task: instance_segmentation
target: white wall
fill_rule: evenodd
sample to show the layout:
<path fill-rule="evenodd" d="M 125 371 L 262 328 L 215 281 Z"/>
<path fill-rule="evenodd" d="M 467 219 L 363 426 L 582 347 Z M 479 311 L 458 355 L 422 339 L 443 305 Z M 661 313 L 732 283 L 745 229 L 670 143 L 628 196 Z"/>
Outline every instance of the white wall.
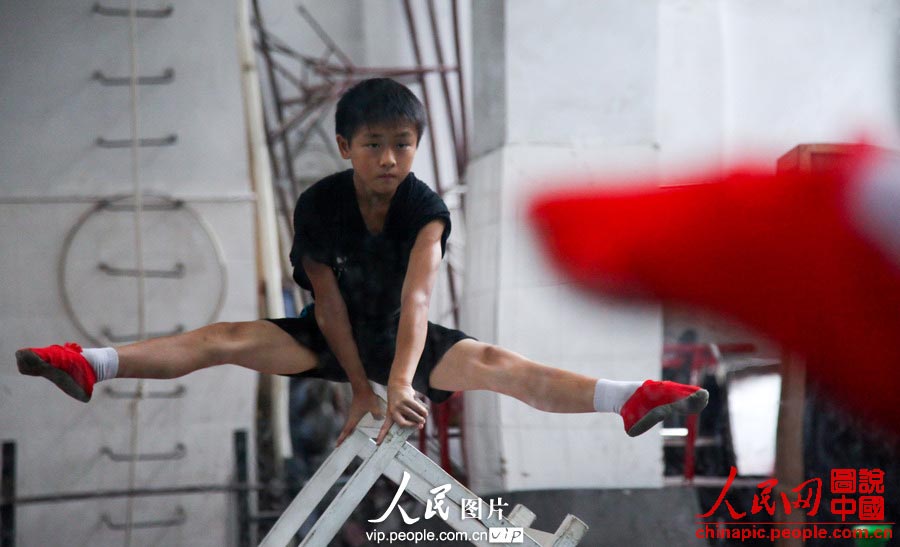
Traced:
<path fill-rule="evenodd" d="M 98 199 L 132 192 L 130 149 L 99 149 L 96 138 L 127 139 L 130 134 L 129 87 L 104 87 L 90 77 L 96 69 L 117 77 L 129 75 L 128 20 L 91 14 L 92 1 L 44 1 L 27 3 L 2 1 L 0 27 L 0 165 L 0 295 L 3 330 L 0 335 L 0 439 L 16 441 L 18 456 L 17 494 L 22 497 L 127 488 L 127 463 L 114 463 L 100 453 L 103 446 L 123 454 L 131 451 L 129 401 L 110 397 L 103 388 L 132 391 L 136 382 L 121 380 L 98 385 L 92 403 L 85 405 L 70 399 L 45 380 L 20 376 L 13 361 L 16 348 L 72 341 L 90 344 L 63 308 L 58 278 L 64 239 Z M 176 73 L 171 85 L 140 87 L 140 136 L 154 138 L 176 132 L 179 142 L 170 148 L 141 148 L 139 170 L 144 191 L 183 199 L 212 232 L 212 244 L 199 226 L 182 218 L 146 213 L 146 268 L 167 268 L 184 259 L 187 273 L 181 280 L 147 280 L 148 330 L 166 330 L 179 323 L 192 329 L 208 321 L 220 283 L 225 283 L 225 298 L 217 320 L 245 320 L 257 316 L 254 210 L 249 180 L 235 29 L 235 2 L 216 5 L 192 1 L 175 3 L 172 18 L 138 21 L 138 63 L 140 75 L 157 75 L 170 66 Z M 256 375 L 230 365 L 168 382 L 147 382 L 147 393 L 185 387 L 184 399 L 148 399 L 139 403 L 138 452 L 163 454 L 184 443 L 187 455 L 179 461 L 137 463 L 137 488 L 226 483 L 233 479 L 232 436 L 235 429 L 253 430 Z M 95 265 L 104 258 L 126 268 L 134 263 L 133 225 L 127 212 L 122 219 L 100 218 L 76 238 L 67 269 L 83 268 L 68 290 L 87 303 L 75 310 L 94 338 L 105 324 L 119 334 L 136 331 L 136 285 L 133 279 L 107 277 Z M 101 522 L 103 512 L 119 523 L 125 520 L 125 500 L 117 499 L 20 506 L 17 510 L 17 543 L 23 545 L 122 545 L 124 532 L 108 530 Z M 228 545 L 233 540 L 234 506 L 226 494 L 142 498 L 135 501 L 134 521 L 165 519 L 182 505 L 188 520 L 178 528 L 135 530 L 132 545 Z M 219 277 L 215 246 L 219 247 L 226 275 Z"/>
<path fill-rule="evenodd" d="M 662 0 L 659 5 L 660 51 L 658 128 L 662 160 L 667 167 L 696 167 L 721 158 L 725 165 L 749 159 L 774 163 L 775 159 L 800 142 L 849 142 L 864 135 L 887 146 L 898 146 L 897 57 L 898 4 L 890 0 L 864 0 L 857 2 L 826 0 L 820 2 L 767 0 L 758 2 Z"/>

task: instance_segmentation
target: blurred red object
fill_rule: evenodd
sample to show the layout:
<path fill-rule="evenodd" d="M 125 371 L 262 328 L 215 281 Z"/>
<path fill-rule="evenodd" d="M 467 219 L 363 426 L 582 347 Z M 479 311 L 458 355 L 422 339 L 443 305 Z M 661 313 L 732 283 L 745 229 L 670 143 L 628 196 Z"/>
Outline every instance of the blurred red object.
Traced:
<path fill-rule="evenodd" d="M 663 188 L 656 179 L 610 191 L 610 182 L 539 196 L 529 212 L 550 256 L 562 271 L 589 289 L 621 295 L 647 297 L 689 305 L 736 319 L 807 358 L 809 375 L 839 402 L 900 434 L 900 237 L 900 168 L 895 156 L 889 159 L 863 147 L 851 147 L 852 152 L 815 173 L 794 169 L 774 174 L 766 168 L 737 169 L 727 173 L 702 174 Z"/>

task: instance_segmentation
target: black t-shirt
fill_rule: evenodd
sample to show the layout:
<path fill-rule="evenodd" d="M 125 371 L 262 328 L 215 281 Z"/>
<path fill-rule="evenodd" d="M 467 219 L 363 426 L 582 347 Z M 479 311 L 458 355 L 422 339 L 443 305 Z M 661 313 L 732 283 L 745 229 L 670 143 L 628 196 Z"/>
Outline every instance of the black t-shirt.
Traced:
<path fill-rule="evenodd" d="M 419 230 L 432 220 L 441 219 L 445 224 L 441 242 L 443 254 L 451 228 L 449 211 L 439 196 L 411 173 L 400 183 L 390 203 L 382 232 L 374 235 L 368 231 L 359 208 L 353 182 L 353 169 L 324 178 L 303 192 L 299 198 L 294 213 L 295 236 L 290 256 L 295 281 L 302 287 L 312 291 L 312 286 L 302 266 L 302 257 L 306 256 L 331 267 L 335 274 L 353 325 L 384 321 L 398 316 L 401 292 L 411 250 Z"/>

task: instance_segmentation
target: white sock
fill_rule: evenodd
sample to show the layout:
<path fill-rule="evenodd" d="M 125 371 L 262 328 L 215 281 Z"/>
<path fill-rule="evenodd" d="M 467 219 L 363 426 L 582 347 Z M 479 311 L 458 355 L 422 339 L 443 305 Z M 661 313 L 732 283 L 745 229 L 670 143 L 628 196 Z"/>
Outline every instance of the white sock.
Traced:
<path fill-rule="evenodd" d="M 105 347 L 103 348 L 95 348 L 83 349 L 82 354 L 92 367 L 95 373 L 97 382 L 117 377 L 119 360 L 117 351 L 111 347 Z"/>
<path fill-rule="evenodd" d="M 623 405 L 642 384 L 640 381 L 617 381 L 600 379 L 596 383 L 593 401 L 594 407 L 597 412 L 612 412 L 619 413 Z"/>

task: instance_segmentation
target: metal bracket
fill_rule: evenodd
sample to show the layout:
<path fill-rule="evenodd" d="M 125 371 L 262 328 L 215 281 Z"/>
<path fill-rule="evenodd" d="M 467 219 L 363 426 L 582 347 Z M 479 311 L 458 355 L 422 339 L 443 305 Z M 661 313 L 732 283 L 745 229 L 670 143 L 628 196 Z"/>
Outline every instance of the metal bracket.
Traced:
<path fill-rule="evenodd" d="M 159 270 L 143 269 L 143 276 L 153 278 L 183 278 L 185 273 L 185 265 L 179 261 L 171 270 Z M 116 268 L 102 262 L 98 264 L 98 269 L 111 276 L 137 277 L 141 275 L 141 271 L 137 269 Z"/>
<path fill-rule="evenodd" d="M 139 395 L 137 391 L 117 391 L 107 385 L 104 389 L 104 393 L 111 398 L 118 399 L 150 399 L 154 398 L 161 399 L 169 399 L 182 398 L 185 394 L 187 390 L 186 386 L 179 384 L 173 390 L 167 391 L 158 391 L 145 393 Z"/>
<path fill-rule="evenodd" d="M 174 79 L 174 68 L 166 68 L 162 74 L 157 76 L 141 76 L 137 78 L 137 85 L 161 85 L 171 83 Z M 101 85 L 108 86 L 127 86 L 131 84 L 131 77 L 114 77 L 106 76 L 102 71 L 98 70 L 92 74 L 92 79 L 97 80 Z"/>
<path fill-rule="evenodd" d="M 114 335 L 109 327 L 104 327 L 101 332 L 110 342 L 117 343 L 124 343 L 137 341 L 142 338 L 137 334 L 123 335 Z M 172 331 L 166 332 L 149 332 L 144 334 L 144 338 L 156 338 L 175 335 L 184 332 L 185 328 L 183 325 L 179 324 Z"/>
<path fill-rule="evenodd" d="M 161 147 L 174 145 L 177 141 L 177 134 L 171 134 L 164 137 L 158 138 L 142 138 L 138 139 L 138 146 L 143 147 Z M 95 142 L 98 147 L 105 148 L 126 148 L 131 147 L 134 141 L 133 139 L 106 139 L 102 137 L 98 137 Z"/>
<path fill-rule="evenodd" d="M 250 491 L 237 493 L 236 500 L 237 518 L 238 524 L 237 547 L 249 547 L 259 542 L 252 531 L 251 516 L 250 512 L 251 504 Z M 237 481 L 246 481 L 249 476 L 248 447 L 248 434 L 246 430 L 239 429 L 234 431 L 233 438 L 233 444 L 235 467 L 235 477 Z"/>
<path fill-rule="evenodd" d="M 101 517 L 102 523 L 112 530 L 125 530 L 131 528 L 149 528 L 172 527 L 183 525 L 187 521 L 187 516 L 183 507 L 177 506 L 173 517 L 166 519 L 130 522 L 123 523 L 113 522 L 111 517 L 108 513 L 104 513 Z"/>
<path fill-rule="evenodd" d="M 109 457 L 113 462 L 148 461 L 165 461 L 182 459 L 186 454 L 186 446 L 182 443 L 178 443 L 175 447 L 172 452 L 165 453 L 132 454 L 116 453 L 110 448 L 105 446 L 101 448 L 100 453 L 105 456 Z"/>
<path fill-rule="evenodd" d="M 12 441 L 4 441 L 0 450 L 0 497 L 0 547 L 14 547 L 16 535 L 16 476 L 17 472 L 16 443 Z"/>
<path fill-rule="evenodd" d="M 130 17 L 130 10 L 127 8 L 113 8 L 101 5 L 100 3 L 95 3 L 92 8 L 92 12 L 102 16 L 125 17 Z M 158 10 L 139 9 L 135 10 L 135 16 L 141 18 L 168 18 L 173 13 L 174 8 L 171 4 L 162 9 Z"/>

